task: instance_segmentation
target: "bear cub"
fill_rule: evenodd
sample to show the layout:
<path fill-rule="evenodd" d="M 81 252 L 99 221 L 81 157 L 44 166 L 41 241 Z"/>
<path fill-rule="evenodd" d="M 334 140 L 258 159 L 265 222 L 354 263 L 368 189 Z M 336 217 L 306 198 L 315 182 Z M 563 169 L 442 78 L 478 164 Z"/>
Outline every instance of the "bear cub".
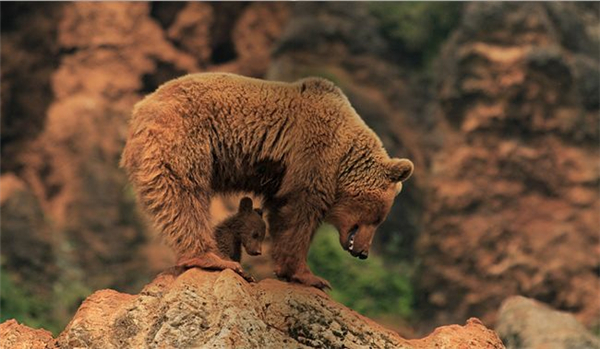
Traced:
<path fill-rule="evenodd" d="M 222 257 L 233 261 L 240 262 L 242 244 L 248 254 L 252 256 L 260 255 L 262 252 L 262 243 L 265 237 L 266 231 L 266 225 L 262 217 L 262 209 L 253 209 L 253 201 L 248 197 L 243 197 L 240 202 L 238 212 L 228 218 L 222 222 L 215 228 L 214 233 L 215 238 L 220 253 Z"/>

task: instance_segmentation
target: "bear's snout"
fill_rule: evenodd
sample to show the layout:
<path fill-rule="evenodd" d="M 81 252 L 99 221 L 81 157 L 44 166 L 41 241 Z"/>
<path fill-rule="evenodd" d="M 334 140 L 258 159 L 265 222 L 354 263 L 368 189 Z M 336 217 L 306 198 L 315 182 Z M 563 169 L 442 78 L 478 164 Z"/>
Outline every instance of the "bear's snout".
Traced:
<path fill-rule="evenodd" d="M 367 250 L 369 249 L 358 252 L 360 251 L 349 251 L 352 256 L 355 257 L 356 257 L 362 260 L 367 259 L 368 257 L 369 251 Z"/>

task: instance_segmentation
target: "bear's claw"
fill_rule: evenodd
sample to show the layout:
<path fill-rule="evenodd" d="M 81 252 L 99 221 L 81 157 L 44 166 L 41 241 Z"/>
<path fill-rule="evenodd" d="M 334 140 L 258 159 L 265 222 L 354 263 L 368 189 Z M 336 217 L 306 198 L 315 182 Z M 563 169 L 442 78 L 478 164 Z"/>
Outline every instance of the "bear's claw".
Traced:
<path fill-rule="evenodd" d="M 296 274 L 291 277 L 290 280 L 301 284 L 318 288 L 322 290 L 327 289 L 331 290 L 332 288 L 329 282 L 322 278 L 316 276 L 310 273 L 304 273 L 300 274 Z"/>
<path fill-rule="evenodd" d="M 251 276 L 245 273 L 243 269 L 239 263 L 233 261 L 225 260 L 213 253 L 209 252 L 197 257 L 179 259 L 176 264 L 176 267 L 186 269 L 195 268 L 195 267 L 208 270 L 218 270 L 231 269 L 249 282 L 255 282 L 255 279 Z"/>

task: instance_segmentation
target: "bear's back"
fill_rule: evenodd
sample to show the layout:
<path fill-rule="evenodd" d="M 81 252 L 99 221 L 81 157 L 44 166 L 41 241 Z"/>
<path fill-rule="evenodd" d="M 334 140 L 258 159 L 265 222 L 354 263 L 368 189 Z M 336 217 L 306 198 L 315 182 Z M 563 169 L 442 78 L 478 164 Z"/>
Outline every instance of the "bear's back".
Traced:
<path fill-rule="evenodd" d="M 203 93 L 212 92 L 219 94 L 221 98 L 231 95 L 241 95 L 270 94 L 274 97 L 273 93 L 284 94 L 290 94 L 296 92 L 298 88 L 295 83 L 263 80 L 229 73 L 224 73 L 210 72 L 208 73 L 196 73 L 185 75 L 167 82 L 160 86 L 155 93 L 161 97 L 183 93 L 187 94 L 201 92 Z"/>

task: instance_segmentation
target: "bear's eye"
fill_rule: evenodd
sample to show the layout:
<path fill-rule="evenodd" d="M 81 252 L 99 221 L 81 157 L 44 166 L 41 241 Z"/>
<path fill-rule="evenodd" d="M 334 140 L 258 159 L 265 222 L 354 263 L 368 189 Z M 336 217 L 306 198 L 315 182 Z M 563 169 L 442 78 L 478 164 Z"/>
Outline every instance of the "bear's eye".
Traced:
<path fill-rule="evenodd" d="M 258 233 L 254 233 L 252 236 L 253 239 L 258 239 L 259 238 L 259 234 Z"/>

